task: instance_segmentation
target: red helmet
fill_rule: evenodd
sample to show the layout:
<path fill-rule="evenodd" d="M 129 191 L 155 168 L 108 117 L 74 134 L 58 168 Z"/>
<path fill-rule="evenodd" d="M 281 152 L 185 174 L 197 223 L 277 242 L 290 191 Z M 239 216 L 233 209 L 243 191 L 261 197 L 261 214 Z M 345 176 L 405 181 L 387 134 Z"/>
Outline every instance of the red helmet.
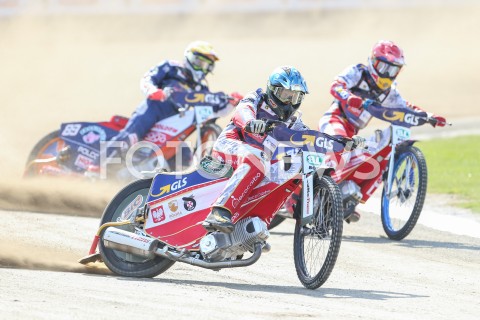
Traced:
<path fill-rule="evenodd" d="M 404 59 L 403 50 L 391 41 L 381 40 L 375 44 L 372 50 L 372 53 L 369 59 L 369 63 L 368 67 L 371 75 L 380 89 L 385 90 L 389 88 L 405 63 Z"/>

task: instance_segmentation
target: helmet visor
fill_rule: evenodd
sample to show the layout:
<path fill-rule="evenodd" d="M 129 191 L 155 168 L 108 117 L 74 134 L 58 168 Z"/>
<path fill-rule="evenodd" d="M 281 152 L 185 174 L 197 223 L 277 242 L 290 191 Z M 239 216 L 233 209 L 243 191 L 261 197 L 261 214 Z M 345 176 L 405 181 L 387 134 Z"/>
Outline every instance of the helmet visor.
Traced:
<path fill-rule="evenodd" d="M 303 99 L 304 95 L 304 93 L 300 91 L 295 91 L 281 87 L 274 87 L 273 92 L 274 96 L 282 102 L 282 103 L 296 105 L 301 103 Z"/>
<path fill-rule="evenodd" d="M 212 72 L 214 68 L 214 62 L 202 56 L 197 55 L 193 55 L 192 59 L 190 59 L 191 64 L 193 68 L 197 71 L 201 71 L 205 73 L 206 74 Z"/>
<path fill-rule="evenodd" d="M 401 70 L 402 66 L 401 66 L 383 61 L 382 60 L 374 59 L 373 64 L 373 66 L 376 71 L 381 77 L 390 78 L 395 78 Z"/>

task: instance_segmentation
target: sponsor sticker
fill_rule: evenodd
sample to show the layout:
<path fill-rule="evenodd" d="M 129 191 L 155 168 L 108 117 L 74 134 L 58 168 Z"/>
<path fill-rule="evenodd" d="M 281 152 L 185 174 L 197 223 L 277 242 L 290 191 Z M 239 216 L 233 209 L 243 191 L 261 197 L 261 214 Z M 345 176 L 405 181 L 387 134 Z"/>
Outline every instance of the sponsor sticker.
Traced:
<path fill-rule="evenodd" d="M 96 160 L 98 159 L 99 155 L 99 153 L 95 151 L 89 149 L 83 146 L 79 146 L 77 150 L 79 153 L 84 155 L 91 159 Z"/>
<path fill-rule="evenodd" d="M 163 123 L 157 122 L 152 129 L 152 131 L 161 132 L 167 133 L 175 135 L 178 131 L 178 129 L 172 126 L 167 125 Z"/>
<path fill-rule="evenodd" d="M 93 162 L 91 159 L 81 154 L 79 154 L 76 159 L 74 163 L 74 165 L 78 167 L 83 169 L 87 169 Z"/>
<path fill-rule="evenodd" d="M 187 211 L 192 211 L 195 209 L 196 205 L 196 200 L 195 200 L 193 195 L 190 195 L 190 196 L 182 198 L 184 207 Z"/>
<path fill-rule="evenodd" d="M 182 178 L 184 179 L 177 180 L 174 182 L 170 184 L 160 187 L 159 193 L 155 194 L 152 194 L 153 197 L 157 197 L 162 195 L 167 194 L 173 191 L 176 191 L 182 188 L 187 185 L 187 177 Z"/>
<path fill-rule="evenodd" d="M 106 133 L 104 129 L 96 125 L 92 125 L 82 128 L 79 132 L 81 136 L 82 134 L 82 140 L 87 144 L 92 144 L 100 140 L 101 141 L 105 141 L 106 139 Z"/>
<path fill-rule="evenodd" d="M 165 220 L 165 213 L 163 207 L 164 206 L 161 206 L 151 209 L 150 214 L 152 215 L 152 219 L 154 223 L 159 223 Z"/>
<path fill-rule="evenodd" d="M 177 200 L 173 200 L 168 203 L 168 208 L 169 206 L 170 211 L 174 213 L 175 212 L 178 210 L 178 202 Z"/>
<path fill-rule="evenodd" d="M 142 205 L 143 201 L 143 196 L 139 194 L 135 198 L 122 212 L 120 217 L 121 219 L 119 220 L 128 220 L 130 219 L 132 214 Z"/>

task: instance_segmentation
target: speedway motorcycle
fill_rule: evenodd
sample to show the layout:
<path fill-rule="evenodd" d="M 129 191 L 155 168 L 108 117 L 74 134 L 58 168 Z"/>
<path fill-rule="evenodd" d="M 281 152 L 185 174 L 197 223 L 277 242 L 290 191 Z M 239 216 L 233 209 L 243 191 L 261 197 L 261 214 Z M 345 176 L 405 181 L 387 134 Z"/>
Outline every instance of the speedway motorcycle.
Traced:
<path fill-rule="evenodd" d="M 178 114 L 157 122 L 149 131 L 142 142 L 144 147 L 138 148 L 132 159 L 136 172 L 151 171 L 160 167 L 168 171 L 177 168 L 189 167 L 192 160 L 192 153 L 198 152 L 199 156 L 203 155 L 218 137 L 222 130 L 215 122 L 221 115 L 228 113 L 228 107 L 216 112 L 226 101 L 233 99 L 221 92 L 216 93 L 198 92 L 174 92 L 168 97 L 177 106 Z M 109 140 L 116 135 L 126 126 L 129 119 L 115 114 L 109 121 L 101 122 L 81 122 L 63 123 L 59 129 L 47 135 L 35 145 L 28 158 L 25 170 L 24 176 L 31 176 L 48 175 L 52 176 L 97 177 L 99 172 L 92 172 L 91 168 L 99 168 L 98 164 L 101 158 L 101 144 Z M 121 180 L 132 180 L 132 174 L 126 166 L 117 167 L 115 178 Z M 197 131 L 197 142 L 191 149 L 185 140 Z M 176 157 L 181 154 L 181 158 Z"/>
<path fill-rule="evenodd" d="M 363 105 L 364 110 L 376 118 L 390 123 L 389 127 L 383 131 L 377 130 L 375 135 L 368 140 L 368 151 L 351 164 L 340 160 L 336 170 L 332 177 L 341 189 L 348 180 L 352 180 L 360 187 L 359 196 L 353 195 L 348 197 L 343 200 L 345 215 L 347 219 L 358 203 L 365 203 L 383 182 L 383 186 L 381 198 L 381 219 L 383 228 L 388 237 L 393 240 L 401 240 L 408 236 L 415 226 L 422 211 L 426 194 L 428 177 L 426 160 L 420 149 L 414 146 L 415 140 L 411 139 L 411 127 L 424 125 L 426 123 L 436 126 L 437 120 L 428 116 L 426 112 L 418 111 L 408 108 L 384 108 L 380 104 L 369 101 Z M 298 195 L 293 195 L 281 209 L 270 225 L 271 229 L 283 222 L 285 218 L 292 218 Z"/>
<path fill-rule="evenodd" d="M 333 169 L 324 164 L 326 151 L 342 152 L 346 144 L 352 144 L 351 139 L 337 139 L 313 130 L 293 131 L 282 123 L 268 121 L 268 130 L 273 133 L 265 139 L 264 148 L 270 167 L 269 173 L 251 193 L 244 203 L 232 217 L 235 227 L 231 235 L 216 231 L 209 233 L 203 228 L 202 223 L 210 212 L 211 206 L 230 179 L 237 179 L 230 166 L 208 156 L 203 158 L 196 169 L 185 172 L 157 173 L 154 178 L 136 181 L 128 185 L 114 197 L 103 213 L 98 231 L 92 244 L 89 255 L 79 261 L 84 264 L 102 260 L 110 270 L 119 275 L 131 277 L 154 277 L 164 272 L 177 261 L 208 269 L 217 270 L 224 268 L 245 267 L 254 264 L 270 247 L 267 241 L 269 236 L 268 225 L 287 197 L 302 185 L 302 195 L 295 215 L 296 223 L 294 235 L 294 261 L 297 274 L 302 284 L 309 289 L 316 289 L 326 281 L 333 269 L 340 248 L 343 225 L 343 213 L 340 190 L 329 175 Z M 279 141 L 285 141 L 286 145 L 282 145 Z"/>

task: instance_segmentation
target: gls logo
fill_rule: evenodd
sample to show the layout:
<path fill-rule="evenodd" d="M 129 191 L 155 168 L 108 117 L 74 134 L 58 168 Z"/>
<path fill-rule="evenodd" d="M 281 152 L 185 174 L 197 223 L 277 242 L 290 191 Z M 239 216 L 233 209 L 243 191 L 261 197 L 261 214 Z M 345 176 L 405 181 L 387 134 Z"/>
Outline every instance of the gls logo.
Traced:
<path fill-rule="evenodd" d="M 185 97 L 185 101 L 188 102 L 193 103 L 204 102 L 208 103 L 219 104 L 220 102 L 220 97 L 214 94 L 192 93 Z"/>
<path fill-rule="evenodd" d="M 404 112 L 396 111 L 392 111 L 390 116 L 389 114 L 388 116 L 388 111 L 383 112 L 383 116 L 386 120 L 393 121 L 402 121 L 411 125 L 418 125 L 418 117 L 412 114 L 405 114 Z"/>
<path fill-rule="evenodd" d="M 418 117 L 411 114 L 405 114 L 405 115 L 404 119 L 406 123 L 413 125 L 418 125 Z"/>
<path fill-rule="evenodd" d="M 318 137 L 315 142 L 316 146 L 319 147 L 329 149 L 333 149 L 333 141 L 325 138 L 323 137 Z"/>
<path fill-rule="evenodd" d="M 220 103 L 220 99 L 217 95 L 211 94 L 206 94 L 205 97 L 205 102 L 214 104 L 218 104 Z"/>
<path fill-rule="evenodd" d="M 187 184 L 187 179 L 186 177 L 181 180 L 178 180 L 171 184 L 171 190 L 174 191 L 183 187 Z"/>
<path fill-rule="evenodd" d="M 176 181 L 171 184 L 166 185 L 160 188 L 159 193 L 157 194 L 152 194 L 153 197 L 157 197 L 170 192 L 173 191 L 179 190 L 180 189 L 187 185 L 187 177 L 184 178 Z"/>
<path fill-rule="evenodd" d="M 324 137 L 316 137 L 313 135 L 307 135 L 303 134 L 301 138 L 302 140 L 299 139 L 293 135 L 290 138 L 290 142 L 295 145 L 300 146 L 305 145 L 309 145 L 313 146 L 314 144 L 318 147 L 320 148 L 333 149 L 333 140 L 330 140 Z"/>

